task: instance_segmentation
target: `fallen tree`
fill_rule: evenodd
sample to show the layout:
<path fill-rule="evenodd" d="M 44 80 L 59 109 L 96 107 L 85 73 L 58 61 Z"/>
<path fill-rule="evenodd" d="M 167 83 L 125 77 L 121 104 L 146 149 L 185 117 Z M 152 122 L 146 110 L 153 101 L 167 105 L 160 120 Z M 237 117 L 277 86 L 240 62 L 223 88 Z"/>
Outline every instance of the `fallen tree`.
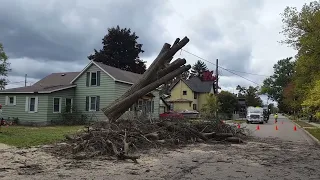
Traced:
<path fill-rule="evenodd" d="M 113 156 L 120 160 L 130 159 L 135 162 L 139 159 L 140 155 L 133 155 L 137 152 L 151 148 L 168 147 L 180 147 L 178 146 L 198 142 L 204 142 L 209 143 L 213 141 L 218 141 L 236 143 L 242 143 L 247 134 L 243 128 L 239 128 L 225 124 L 219 121 L 206 121 L 194 122 L 185 119 L 181 120 L 171 119 L 160 120 L 156 122 L 151 122 L 146 119 L 139 121 L 123 120 L 112 123 L 108 123 L 105 127 L 104 125 L 92 126 L 84 133 L 80 133 L 72 136 L 67 136 L 68 143 L 59 150 L 54 150 L 54 153 L 60 153 L 60 155 L 72 155 L 74 158 L 79 159 L 91 158 L 97 156 Z"/>
<path fill-rule="evenodd" d="M 67 136 L 68 144 L 53 152 L 57 153 L 62 152 L 62 155 L 72 154 L 76 158 L 87 158 L 102 155 L 114 156 L 121 160 L 130 159 L 136 162 L 139 156 L 131 154 L 134 152 L 143 149 L 162 147 L 169 147 L 196 142 L 210 142 L 211 140 L 241 143 L 241 137 L 245 136 L 243 129 L 239 129 L 215 120 L 207 119 L 206 121 L 194 122 L 184 119 L 180 120 L 174 119 L 159 120 L 155 122 L 147 119 L 124 120 L 118 118 L 126 111 L 140 98 L 154 90 L 161 85 L 188 70 L 192 67 L 186 64 L 186 60 L 180 58 L 170 63 L 174 55 L 178 51 L 188 43 L 189 39 L 186 37 L 181 40 L 178 37 L 172 45 L 165 43 L 159 54 L 138 82 L 131 86 L 129 90 L 107 107 L 102 109 L 107 118 L 107 121 L 101 121 L 87 127 L 87 131 L 73 136 Z"/>
<path fill-rule="evenodd" d="M 136 102 L 144 95 L 159 87 L 159 86 L 172 79 L 183 72 L 187 71 L 192 67 L 189 65 L 184 65 L 187 61 L 184 59 L 178 59 L 174 62 L 170 63 L 177 51 L 184 47 L 189 41 L 188 37 L 184 37 L 180 42 L 179 38 L 176 39 L 172 46 L 167 43 L 164 44 L 162 49 L 157 57 L 143 75 L 141 79 L 136 83 L 129 88 L 129 90 L 116 100 L 107 107 L 103 108 L 102 110 L 107 117 L 109 122 L 113 122 L 116 120 Z"/>

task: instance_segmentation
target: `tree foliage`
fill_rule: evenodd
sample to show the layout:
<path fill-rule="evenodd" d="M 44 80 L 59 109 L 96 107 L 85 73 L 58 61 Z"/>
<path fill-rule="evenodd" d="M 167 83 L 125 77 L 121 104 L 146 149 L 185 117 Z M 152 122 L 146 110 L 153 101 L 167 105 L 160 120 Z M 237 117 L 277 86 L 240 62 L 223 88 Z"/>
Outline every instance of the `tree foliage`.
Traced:
<path fill-rule="evenodd" d="M 269 98 L 273 100 L 278 102 L 282 100 L 283 88 L 285 88 L 292 80 L 293 75 L 294 73 L 295 61 L 292 61 L 292 57 L 288 57 L 290 58 L 283 59 L 278 61 L 273 67 L 274 71 L 273 75 L 263 81 L 263 85 L 261 88 L 261 93 L 263 94 L 267 94 Z"/>
<path fill-rule="evenodd" d="M 310 91 L 307 95 L 307 98 L 303 101 L 302 106 L 309 109 L 311 112 L 315 114 L 317 118 L 320 118 L 320 80 L 318 80 L 315 84 L 315 85 Z"/>
<path fill-rule="evenodd" d="M 204 116 L 213 117 L 215 116 L 215 114 L 219 108 L 220 105 L 218 100 L 217 96 L 213 95 L 215 94 L 209 93 L 206 97 L 206 102 L 203 106 L 201 110 L 204 115 Z"/>
<path fill-rule="evenodd" d="M 238 97 L 245 98 L 247 106 L 257 106 L 262 107 L 263 103 L 263 102 L 259 96 L 259 87 L 257 87 L 249 86 L 248 88 L 238 85 L 236 89 L 237 91 L 238 89 Z"/>
<path fill-rule="evenodd" d="M 304 4 L 300 12 L 294 7 L 287 7 L 282 15 L 284 24 L 282 33 L 285 35 L 286 39 L 281 42 L 284 43 L 295 48 L 299 52 L 296 56 L 296 62 L 294 78 L 294 90 L 297 95 L 296 101 L 301 104 L 307 97 L 309 90 L 314 86 L 316 81 L 320 79 L 320 73 L 319 75 L 320 67 L 320 38 L 320 1 L 313 1 L 308 4 Z"/>
<path fill-rule="evenodd" d="M 119 26 L 108 29 L 108 34 L 104 36 L 102 40 L 103 48 L 98 51 L 94 48 L 94 54 L 88 55 L 88 59 L 103 63 L 107 65 L 115 67 L 123 70 L 130 71 L 136 73 L 143 74 L 146 70 L 146 63 L 139 58 L 139 54 L 144 52 L 142 49 L 142 44 L 137 43 L 138 36 L 133 32 L 132 34 L 131 29 L 124 28 L 120 28 Z"/>
<path fill-rule="evenodd" d="M 0 90 L 6 89 L 5 88 L 5 87 L 8 83 L 8 78 L 7 80 L 8 73 L 12 70 L 9 68 L 10 64 L 8 61 L 8 57 L 5 52 L 2 44 L 0 42 L 0 77 L 1 75 L 0 80 Z"/>
<path fill-rule="evenodd" d="M 285 109 L 280 109 L 283 111 L 287 112 L 299 110 L 300 106 L 300 104 L 298 100 L 298 95 L 297 95 L 295 90 L 295 86 L 293 82 L 291 82 L 284 88 L 283 93 L 283 98 L 282 102 L 283 104 Z"/>
<path fill-rule="evenodd" d="M 205 63 L 199 60 L 192 66 L 192 67 L 190 75 L 190 77 L 197 77 L 201 78 L 202 77 L 202 73 L 207 70 L 208 70 L 208 69 Z"/>
<path fill-rule="evenodd" d="M 219 108 L 219 112 L 221 112 L 226 114 L 231 117 L 236 108 L 238 104 L 238 101 L 236 95 L 227 91 L 221 91 L 218 95 L 218 101 L 220 105 Z"/>

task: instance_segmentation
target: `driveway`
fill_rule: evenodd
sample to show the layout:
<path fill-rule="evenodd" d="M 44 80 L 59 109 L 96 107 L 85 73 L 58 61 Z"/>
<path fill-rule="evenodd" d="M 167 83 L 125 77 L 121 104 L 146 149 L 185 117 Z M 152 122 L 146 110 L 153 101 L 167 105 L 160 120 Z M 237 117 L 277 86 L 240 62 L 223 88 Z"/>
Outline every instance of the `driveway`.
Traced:
<path fill-rule="evenodd" d="M 297 127 L 295 132 L 294 129 L 295 124 L 287 118 L 285 116 L 279 115 L 277 124 L 276 122 L 275 124 L 275 120 L 273 116 L 270 116 L 268 123 L 260 124 L 242 124 L 243 127 L 247 127 L 249 129 L 253 131 L 253 135 L 262 138 L 267 138 L 269 137 L 274 138 L 278 138 L 285 141 L 289 141 L 299 143 L 307 143 L 311 145 L 315 143 L 304 131 Z M 259 126 L 261 130 L 257 130 L 257 126 Z M 278 130 L 275 130 L 277 126 Z"/>

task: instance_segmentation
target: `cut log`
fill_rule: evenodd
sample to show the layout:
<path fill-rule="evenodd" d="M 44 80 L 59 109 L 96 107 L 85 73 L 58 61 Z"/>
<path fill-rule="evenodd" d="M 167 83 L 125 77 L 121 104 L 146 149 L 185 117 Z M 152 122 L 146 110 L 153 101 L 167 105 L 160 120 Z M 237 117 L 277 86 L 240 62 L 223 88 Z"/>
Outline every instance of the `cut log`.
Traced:
<path fill-rule="evenodd" d="M 220 138 L 224 138 L 233 137 L 233 134 L 231 133 L 218 133 L 214 136 Z"/>
<path fill-rule="evenodd" d="M 238 144 L 243 143 L 243 140 L 237 137 L 230 137 L 226 138 L 226 141 L 234 143 L 240 143 Z"/>
<path fill-rule="evenodd" d="M 138 91 L 135 92 L 129 96 L 123 99 L 122 99 L 118 102 L 114 103 L 113 107 L 114 107 L 115 110 L 106 115 L 108 118 L 110 122 L 112 122 L 116 120 L 136 102 L 139 98 L 155 89 L 165 82 L 170 80 L 174 77 L 181 73 L 186 71 L 190 69 L 192 67 L 189 65 L 185 66 L 183 66 L 176 70 L 168 74 L 154 82 L 144 87 Z"/>
<path fill-rule="evenodd" d="M 165 43 L 163 47 L 158 56 L 153 62 L 143 75 L 141 79 L 136 83 L 129 88 L 129 90 L 116 100 L 113 102 L 118 102 L 127 97 L 135 92 L 140 90 L 141 89 L 154 81 L 154 75 L 157 74 L 160 69 L 165 67 L 164 64 L 170 62 L 176 52 L 186 45 L 189 41 L 190 40 L 186 37 L 181 40 L 178 37 L 170 48 L 170 44 Z M 107 117 L 109 116 L 107 115 L 120 107 L 116 104 L 111 104 L 107 107 L 102 109 L 102 110 Z M 151 90 L 151 91 L 157 88 L 156 86 L 155 88 Z M 133 103 L 128 106 L 131 107 Z"/>

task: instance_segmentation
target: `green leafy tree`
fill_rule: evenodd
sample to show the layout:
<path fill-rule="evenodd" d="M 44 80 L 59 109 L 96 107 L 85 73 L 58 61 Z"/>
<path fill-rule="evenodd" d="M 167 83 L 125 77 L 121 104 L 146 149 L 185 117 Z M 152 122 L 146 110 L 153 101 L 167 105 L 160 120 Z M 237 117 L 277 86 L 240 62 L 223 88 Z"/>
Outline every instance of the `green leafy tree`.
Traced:
<path fill-rule="evenodd" d="M 308 4 L 304 4 L 301 10 L 299 11 L 294 7 L 287 7 L 282 15 L 283 22 L 284 24 L 282 33 L 287 37 L 281 42 L 290 46 L 291 46 L 298 51 L 296 58 L 297 59 L 296 64 L 294 77 L 295 91 L 298 95 L 297 101 L 302 103 L 307 96 L 309 91 L 314 85 L 316 81 L 320 79 L 320 62 L 319 64 L 320 56 L 320 43 L 319 39 L 320 35 L 320 1 L 313 1 Z"/>
<path fill-rule="evenodd" d="M 318 80 L 317 82 L 316 80 L 315 86 L 311 89 L 307 95 L 307 98 L 303 101 L 302 106 L 303 106 L 309 110 L 311 112 L 315 114 L 317 118 L 320 118 L 320 80 Z"/>
<path fill-rule="evenodd" d="M 5 87 L 8 83 L 8 78 L 7 80 L 8 72 L 9 72 L 12 70 L 9 68 L 10 64 L 8 61 L 8 57 L 5 52 L 2 44 L 0 42 L 0 77 L 1 75 L 0 82 L 0 90 L 6 89 L 5 88 Z"/>
<path fill-rule="evenodd" d="M 143 74 L 146 70 L 146 65 L 144 61 L 140 60 L 139 54 L 144 52 L 142 49 L 142 45 L 137 42 L 138 37 L 135 32 L 131 33 L 131 30 L 126 28 L 122 29 L 118 26 L 115 28 L 108 28 L 108 34 L 104 36 L 102 40 L 103 48 L 98 51 L 94 48 L 94 54 L 89 55 L 87 59 L 92 60 L 111 66 L 124 70 L 129 71 L 136 73 Z"/>
<path fill-rule="evenodd" d="M 215 117 L 215 114 L 219 108 L 219 102 L 217 96 L 215 96 L 215 95 L 211 93 L 206 96 L 206 102 L 203 106 L 201 110 L 203 115 L 207 117 Z"/>
<path fill-rule="evenodd" d="M 263 103 L 263 102 L 259 96 L 259 87 L 256 87 L 250 86 L 247 88 L 243 87 L 239 85 L 238 85 L 236 89 L 237 91 L 238 89 L 238 97 L 243 98 L 245 98 L 247 106 L 257 106 L 262 107 Z"/>
<path fill-rule="evenodd" d="M 263 85 L 261 88 L 261 93 L 266 95 L 271 99 L 278 102 L 282 100 L 283 98 L 283 88 L 285 88 L 292 80 L 294 72 L 295 62 L 296 61 L 292 61 L 292 57 L 284 59 L 278 61 L 273 67 L 274 71 L 273 75 L 263 81 Z"/>
<path fill-rule="evenodd" d="M 218 95 L 218 101 L 220 105 L 219 108 L 219 113 L 223 113 L 227 115 L 230 119 L 231 118 L 234 111 L 235 111 L 238 104 L 238 101 L 236 95 L 227 91 L 221 91 Z"/>
<path fill-rule="evenodd" d="M 190 75 L 190 77 L 197 77 L 202 78 L 202 74 L 203 72 L 208 70 L 208 69 L 205 63 L 199 60 L 192 66 L 192 67 Z"/>

